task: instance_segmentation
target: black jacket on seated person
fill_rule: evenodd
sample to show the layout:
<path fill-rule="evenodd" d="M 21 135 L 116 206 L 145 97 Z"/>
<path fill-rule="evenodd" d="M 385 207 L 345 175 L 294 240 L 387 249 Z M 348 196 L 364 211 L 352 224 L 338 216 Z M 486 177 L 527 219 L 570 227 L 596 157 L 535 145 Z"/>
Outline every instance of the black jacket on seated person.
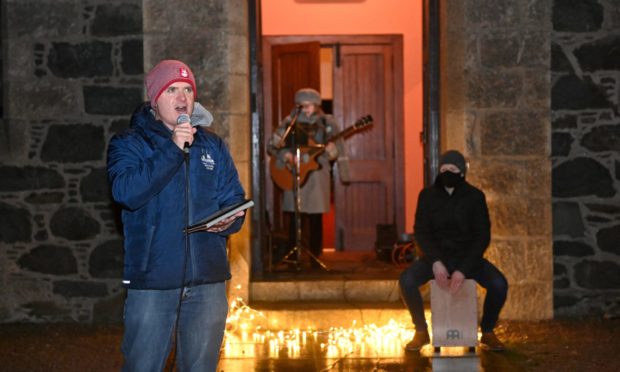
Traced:
<path fill-rule="evenodd" d="M 414 236 L 422 255 L 421 259 L 426 260 L 431 264 L 439 260 L 444 264 L 450 273 L 457 270 L 462 272 L 466 277 L 477 270 L 482 261 L 482 257 L 490 242 L 490 221 L 484 193 L 464 180 L 455 186 L 453 193 L 449 194 L 443 186 L 440 179 L 436 179 L 433 185 L 424 189 L 419 195 L 415 219 Z"/>

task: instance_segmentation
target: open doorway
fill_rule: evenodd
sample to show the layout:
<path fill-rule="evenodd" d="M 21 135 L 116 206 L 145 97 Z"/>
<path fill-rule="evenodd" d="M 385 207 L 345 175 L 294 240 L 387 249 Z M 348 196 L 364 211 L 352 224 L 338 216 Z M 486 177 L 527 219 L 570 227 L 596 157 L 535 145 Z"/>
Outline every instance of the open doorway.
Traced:
<path fill-rule="evenodd" d="M 376 222 L 381 220 L 395 222 L 398 234 L 411 232 L 417 195 L 424 184 L 424 145 L 421 140 L 424 110 L 422 68 L 425 61 L 422 56 L 424 2 L 412 2 L 408 0 L 396 0 L 392 2 L 356 1 L 298 1 L 260 0 L 256 2 L 257 18 L 256 49 L 253 79 L 256 114 L 253 126 L 254 160 L 252 170 L 255 196 L 260 203 L 259 213 L 253 222 L 254 239 L 252 264 L 255 277 L 268 265 L 264 252 L 264 232 L 281 227 L 284 222 L 279 211 L 279 199 L 268 171 L 269 158 L 265 150 L 265 142 L 274 127 L 293 107 L 294 90 L 286 94 L 279 90 L 273 92 L 269 74 L 273 73 L 270 59 L 274 47 L 287 44 L 317 42 L 322 68 L 319 69 L 317 87 L 324 88 L 326 75 L 333 80 L 327 89 L 321 89 L 326 111 L 331 111 L 344 128 L 360 115 L 373 114 L 381 129 L 373 128 L 370 146 L 365 147 L 367 138 L 359 135 L 346 142 L 354 157 L 359 156 L 352 168 L 358 176 L 352 184 L 341 186 L 339 180 L 334 180 L 334 208 L 324 222 L 333 227 L 333 237 L 326 233 L 324 246 L 347 251 L 357 248 L 363 251 L 371 251 L 378 233 Z M 380 74 L 359 74 L 368 65 L 383 66 Z M 390 182 L 384 185 L 372 178 L 391 173 Z M 385 79 L 384 71 L 400 73 L 393 78 Z M 282 104 L 271 97 L 289 98 L 290 102 Z M 381 142 L 374 133 L 384 142 L 381 146 L 373 146 L 372 141 Z M 366 109 L 353 111 L 356 103 Z M 384 187 L 394 196 L 385 197 Z M 377 220 L 370 222 L 362 220 L 369 217 Z M 365 95 L 356 92 L 374 92 Z M 346 207 L 337 204 L 343 200 Z M 360 205 L 361 209 L 348 208 Z M 299 64 L 291 70 L 299 70 Z"/>
<path fill-rule="evenodd" d="M 346 155 L 349 161 L 349 182 L 342 184 L 335 173 L 333 185 L 334 210 L 324 218 L 324 226 L 327 232 L 324 247 L 333 248 L 339 251 L 373 252 L 377 225 L 382 224 L 404 225 L 404 192 L 402 78 L 402 36 L 398 35 L 324 35 L 320 36 L 267 36 L 263 38 L 263 91 L 265 114 L 264 143 L 268 139 L 281 120 L 294 106 L 293 98 L 295 90 L 307 86 L 314 87 L 321 92 L 325 110 L 332 113 L 343 131 L 361 118 L 370 115 L 373 119 L 373 128 L 345 140 Z M 266 165 L 266 208 L 273 220 L 272 227 L 285 229 L 280 206 L 281 190 L 271 182 L 272 176 Z"/>

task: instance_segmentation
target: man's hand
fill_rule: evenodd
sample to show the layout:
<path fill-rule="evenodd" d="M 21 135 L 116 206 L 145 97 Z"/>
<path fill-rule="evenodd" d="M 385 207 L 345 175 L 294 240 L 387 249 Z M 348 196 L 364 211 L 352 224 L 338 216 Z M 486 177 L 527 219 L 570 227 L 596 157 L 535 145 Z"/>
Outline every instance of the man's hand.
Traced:
<path fill-rule="evenodd" d="M 454 295 L 460 290 L 465 279 L 465 277 L 463 273 L 457 270 L 453 272 L 450 278 L 450 292 L 453 296 Z"/>
<path fill-rule="evenodd" d="M 173 130 L 172 137 L 173 142 L 182 150 L 183 150 L 185 143 L 189 143 L 190 147 L 193 142 L 194 138 L 194 134 L 196 133 L 197 129 L 191 126 L 192 125 L 188 122 L 176 125 Z"/>
<path fill-rule="evenodd" d="M 243 216 L 245 213 L 245 211 L 240 211 L 240 212 L 221 221 L 207 229 L 206 231 L 214 233 L 218 233 L 223 231 L 229 228 L 237 218 Z"/>
<path fill-rule="evenodd" d="M 446 268 L 441 261 L 437 261 L 433 263 L 432 269 L 435 279 L 440 288 L 447 291 L 449 288 L 450 283 L 448 277 L 448 272 Z"/>

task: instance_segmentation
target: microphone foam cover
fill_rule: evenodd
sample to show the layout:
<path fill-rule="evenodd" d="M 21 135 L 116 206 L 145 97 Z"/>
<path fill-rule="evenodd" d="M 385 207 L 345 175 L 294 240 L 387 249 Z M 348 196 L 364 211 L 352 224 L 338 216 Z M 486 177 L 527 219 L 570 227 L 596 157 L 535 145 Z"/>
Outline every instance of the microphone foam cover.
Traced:
<path fill-rule="evenodd" d="M 177 125 L 189 122 L 191 121 L 190 116 L 186 114 L 182 114 L 178 116 L 177 121 L 176 120 Z"/>

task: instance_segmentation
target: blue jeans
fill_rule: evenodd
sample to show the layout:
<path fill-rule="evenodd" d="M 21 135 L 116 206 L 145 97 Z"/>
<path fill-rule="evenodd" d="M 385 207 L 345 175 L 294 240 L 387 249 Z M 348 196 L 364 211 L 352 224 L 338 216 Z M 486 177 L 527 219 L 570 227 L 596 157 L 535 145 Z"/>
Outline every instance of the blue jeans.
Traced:
<path fill-rule="evenodd" d="M 504 276 L 495 266 L 485 259 L 477 270 L 466 278 L 473 279 L 487 291 L 484 302 L 483 309 L 483 314 L 480 326 L 482 332 L 490 332 L 494 329 L 507 296 L 508 284 Z M 427 323 L 424 314 L 424 306 L 419 287 L 427 282 L 434 277 L 432 270 L 432 263 L 424 260 L 419 260 L 413 262 L 407 269 L 402 272 L 399 281 L 401 295 L 410 312 L 416 331 L 421 330 L 427 330 Z"/>
<path fill-rule="evenodd" d="M 178 371 L 216 371 L 221 346 L 223 339 L 228 308 L 225 282 L 218 282 L 180 289 L 164 290 L 143 290 L 129 289 L 125 303 L 124 316 L 124 334 L 121 349 L 124 356 L 123 371 L 162 371 L 172 347 L 177 310 L 181 289 L 183 292 L 178 322 L 176 361 Z"/>

